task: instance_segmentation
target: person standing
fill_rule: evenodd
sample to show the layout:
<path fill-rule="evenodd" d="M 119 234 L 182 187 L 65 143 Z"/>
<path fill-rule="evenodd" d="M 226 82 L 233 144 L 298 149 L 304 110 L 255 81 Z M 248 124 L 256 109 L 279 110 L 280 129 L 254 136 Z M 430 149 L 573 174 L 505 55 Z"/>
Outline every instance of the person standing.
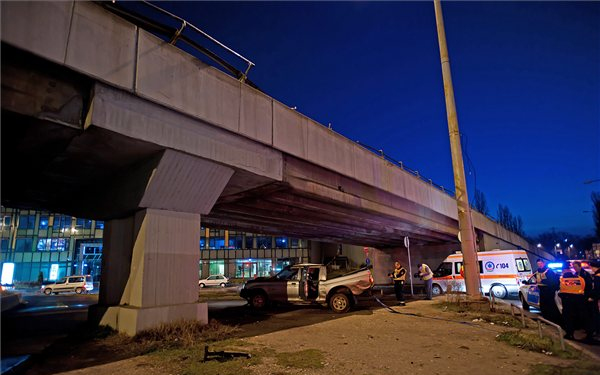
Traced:
<path fill-rule="evenodd" d="M 406 268 L 402 267 L 401 263 L 397 261 L 394 265 L 395 267 L 392 273 L 389 274 L 393 281 L 396 298 L 400 305 L 405 305 L 405 302 L 403 294 L 403 288 L 406 277 Z"/>
<path fill-rule="evenodd" d="M 600 305 L 599 307 L 600 299 L 600 261 L 593 261 L 590 263 L 593 273 L 592 300 L 593 300 L 593 322 L 596 335 L 600 335 Z"/>
<path fill-rule="evenodd" d="M 426 292 L 426 299 L 431 301 L 432 297 L 432 293 L 433 273 L 430 268 L 427 264 L 421 263 L 423 264 L 418 264 L 418 275 L 424 282 L 425 280 Z"/>
<path fill-rule="evenodd" d="M 586 271 L 583 268 L 580 261 L 573 262 L 573 267 L 578 276 L 583 279 L 584 285 L 583 299 L 581 302 L 581 310 L 586 333 L 585 343 L 596 345 L 600 343 L 593 339 L 595 324 L 594 320 L 593 297 L 593 281 L 591 275 Z"/>
<path fill-rule="evenodd" d="M 557 324 L 561 324 L 561 315 L 555 303 L 555 296 L 556 292 L 559 288 L 559 279 L 555 272 L 546 266 L 544 260 L 540 259 L 536 261 L 538 268 L 534 275 L 535 275 L 540 295 L 540 309 L 541 313 L 544 318 Z"/>
<path fill-rule="evenodd" d="M 574 334 L 576 323 L 580 314 L 583 300 L 584 287 L 583 286 L 583 281 L 569 265 L 563 272 L 562 276 L 560 279 L 560 287 L 559 296 L 562 302 L 562 314 L 564 325 L 565 333 L 564 339 L 574 340 Z"/>

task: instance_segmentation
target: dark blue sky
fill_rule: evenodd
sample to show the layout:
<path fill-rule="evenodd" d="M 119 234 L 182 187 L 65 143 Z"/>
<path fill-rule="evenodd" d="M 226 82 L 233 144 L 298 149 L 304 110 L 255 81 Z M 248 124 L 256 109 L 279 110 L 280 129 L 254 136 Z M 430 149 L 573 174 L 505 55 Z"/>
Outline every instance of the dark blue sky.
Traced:
<path fill-rule="evenodd" d="M 493 217 L 499 203 L 507 205 L 513 213 L 523 218 L 525 232 L 531 236 L 551 228 L 590 235 L 593 227 L 591 208 L 590 192 L 600 190 L 600 182 L 585 185 L 583 181 L 600 178 L 600 2 L 443 2 L 443 8 L 460 128 L 467 153 L 474 167 L 468 177 L 471 198 L 475 187 L 484 192 Z M 266 93 L 323 124 L 331 123 L 334 130 L 349 138 L 375 147 L 443 186 L 454 187 L 433 4 L 433 2 L 241 2 L 203 2 L 157 3 L 163 7 L 186 19 L 256 63 L 248 76 Z"/>

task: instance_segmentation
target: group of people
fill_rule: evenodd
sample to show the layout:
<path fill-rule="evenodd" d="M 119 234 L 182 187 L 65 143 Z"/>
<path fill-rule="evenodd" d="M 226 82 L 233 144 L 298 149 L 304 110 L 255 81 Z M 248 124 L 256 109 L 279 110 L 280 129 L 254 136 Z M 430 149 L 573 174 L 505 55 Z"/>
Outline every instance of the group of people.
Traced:
<path fill-rule="evenodd" d="M 397 260 L 394 264 L 394 270 L 387 275 L 392 279 L 394 286 L 394 290 L 397 300 L 400 305 L 405 305 L 405 301 L 403 293 L 403 289 L 406 279 L 407 271 Z M 428 265 L 424 264 L 418 264 L 418 271 L 415 275 L 425 281 L 426 295 L 426 299 L 431 300 L 432 298 L 432 285 L 433 273 Z"/>
<path fill-rule="evenodd" d="M 583 269 L 581 261 L 575 261 L 568 265 L 560 276 L 548 267 L 542 259 L 538 259 L 535 275 L 540 294 L 540 308 L 543 318 L 564 326 L 566 339 L 574 339 L 574 333 L 578 323 L 582 321 L 586 334 L 585 342 L 597 345 L 600 341 L 595 340 L 594 335 L 600 335 L 600 261 L 590 261 L 593 275 Z M 388 275 L 393 281 L 396 298 L 400 306 L 405 304 L 403 289 L 407 274 L 406 269 L 397 261 L 394 265 L 394 270 Z M 414 275 L 421 278 L 425 283 L 426 299 L 432 299 L 432 285 L 433 273 L 427 264 L 418 264 L 418 272 Z M 562 315 L 555 302 L 555 296 L 557 291 L 562 303 Z"/>
<path fill-rule="evenodd" d="M 600 334 L 600 315 L 599 311 L 600 291 L 600 261 L 590 261 L 593 275 L 583 269 L 581 261 L 574 261 L 564 269 L 561 276 L 548 267 L 542 259 L 536 261 L 538 267 L 535 275 L 540 294 L 540 308 L 542 316 L 547 319 L 563 326 L 566 333 L 564 338 L 573 340 L 575 330 L 579 321 L 583 324 L 586 334 L 584 341 L 590 344 L 599 345 L 600 341 L 595 340 L 594 336 Z M 562 316 L 555 302 L 555 296 L 557 291 L 562 303 Z"/>

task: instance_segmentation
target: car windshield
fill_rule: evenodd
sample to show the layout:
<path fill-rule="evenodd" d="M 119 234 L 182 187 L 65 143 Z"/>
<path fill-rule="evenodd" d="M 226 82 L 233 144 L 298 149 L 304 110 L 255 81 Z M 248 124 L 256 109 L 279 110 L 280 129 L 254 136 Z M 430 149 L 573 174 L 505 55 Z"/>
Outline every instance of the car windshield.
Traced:
<path fill-rule="evenodd" d="M 448 262 L 442 262 L 433 274 L 437 277 L 440 277 L 447 276 L 452 274 L 452 263 Z"/>
<path fill-rule="evenodd" d="M 296 268 L 286 267 L 275 276 L 277 279 L 284 280 L 289 280 L 293 278 L 297 275 L 298 271 L 298 268 Z"/>

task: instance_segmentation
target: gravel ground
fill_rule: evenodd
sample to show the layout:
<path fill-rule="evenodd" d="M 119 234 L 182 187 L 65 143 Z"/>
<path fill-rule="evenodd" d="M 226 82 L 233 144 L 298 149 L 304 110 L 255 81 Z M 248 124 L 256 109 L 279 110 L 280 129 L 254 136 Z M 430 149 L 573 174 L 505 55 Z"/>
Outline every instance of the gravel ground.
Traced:
<path fill-rule="evenodd" d="M 562 366 L 573 366 L 575 362 L 540 353 L 529 352 L 497 341 L 496 336 L 510 328 L 483 322 L 465 321 L 453 313 L 442 313 L 433 301 L 414 301 L 404 307 L 394 307 L 400 314 L 395 314 L 383 309 L 378 309 L 366 314 L 355 314 L 310 325 L 242 338 L 245 347 L 237 349 L 249 351 L 269 349 L 278 352 L 295 352 L 313 348 L 324 354 L 323 367 L 319 369 L 303 369 L 279 366 L 270 358 L 257 365 L 250 366 L 252 373 L 261 375 L 274 374 L 384 374 L 397 373 L 420 374 L 444 374 L 457 373 L 498 375 L 530 373 L 530 366 L 536 364 L 550 364 Z M 99 375 L 119 373 L 147 375 L 168 373 L 169 369 L 150 357 L 143 356 L 61 374 L 88 374 Z"/>

